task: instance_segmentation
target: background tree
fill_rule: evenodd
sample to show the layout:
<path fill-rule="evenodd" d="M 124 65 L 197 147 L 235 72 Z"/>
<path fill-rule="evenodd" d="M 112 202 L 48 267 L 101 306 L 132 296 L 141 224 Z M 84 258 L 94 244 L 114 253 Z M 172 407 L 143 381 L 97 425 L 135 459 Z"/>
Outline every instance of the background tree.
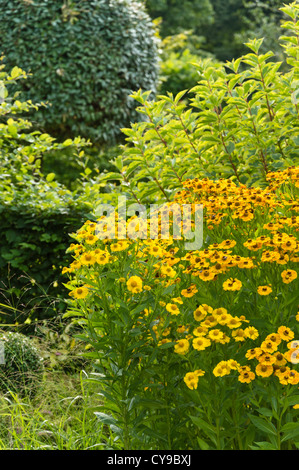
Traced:
<path fill-rule="evenodd" d="M 134 101 L 129 97 L 130 93 L 139 89 L 155 91 L 158 71 L 157 64 L 157 40 L 151 19 L 140 2 L 128 0 L 1 0 L 0 5 L 0 25 L 1 47 L 8 68 L 12 68 L 16 65 L 33 74 L 22 88 L 24 98 L 40 103 L 47 101 L 52 105 L 47 108 L 40 107 L 34 115 L 35 122 L 53 136 L 62 139 L 79 135 L 90 139 L 94 142 L 114 142 L 121 136 L 120 128 L 138 119 Z"/>

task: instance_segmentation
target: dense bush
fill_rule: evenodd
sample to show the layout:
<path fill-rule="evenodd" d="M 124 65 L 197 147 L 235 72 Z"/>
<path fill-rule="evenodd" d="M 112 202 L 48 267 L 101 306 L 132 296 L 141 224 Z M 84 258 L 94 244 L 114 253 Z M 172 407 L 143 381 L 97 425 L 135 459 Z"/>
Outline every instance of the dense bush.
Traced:
<path fill-rule="evenodd" d="M 10 332 L 0 333 L 0 340 L 4 350 L 4 364 L 0 364 L 0 390 L 3 392 L 11 391 L 22 395 L 25 393 L 31 395 L 35 394 L 41 380 L 44 369 L 43 365 L 43 361 L 38 350 L 29 338 L 22 334 Z"/>
<path fill-rule="evenodd" d="M 55 136 L 72 137 L 77 135 L 90 138 L 94 141 L 111 141 L 120 135 L 119 128 L 127 125 L 136 118 L 135 103 L 128 95 L 139 88 L 155 90 L 157 75 L 157 40 L 151 20 L 140 3 L 128 0 L 94 0 L 90 2 L 75 0 L 71 2 L 52 0 L 31 1 L 19 0 L 2 0 L 0 4 L 0 24 L 1 48 L 9 69 L 16 65 L 33 74 L 21 88 L 26 99 L 31 99 L 36 102 L 49 102 L 52 106 L 46 109 L 41 107 L 34 115 L 34 119 L 48 132 Z"/>
<path fill-rule="evenodd" d="M 60 267 L 64 265 L 69 256 L 65 254 L 69 235 L 78 225 L 89 212 L 89 208 L 86 204 L 74 201 L 72 196 L 65 190 L 43 183 L 36 184 L 33 188 L 29 185 L 23 185 L 19 192 L 15 191 L 13 201 L 5 201 L 3 188 L 0 187 L 1 244 L 0 253 L 0 302 L 16 307 L 14 313 L 10 308 L 4 309 L 6 316 L 2 319 L 8 322 L 15 320 L 21 321 L 29 315 L 34 318 L 49 317 L 65 308 L 63 300 L 66 294 L 60 273 Z"/>

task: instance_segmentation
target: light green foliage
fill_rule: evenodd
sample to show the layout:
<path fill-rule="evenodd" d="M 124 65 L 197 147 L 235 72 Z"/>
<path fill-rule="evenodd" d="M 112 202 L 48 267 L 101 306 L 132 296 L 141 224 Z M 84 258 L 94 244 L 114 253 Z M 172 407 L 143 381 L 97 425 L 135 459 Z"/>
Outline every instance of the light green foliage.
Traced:
<path fill-rule="evenodd" d="M 136 118 L 135 105 L 129 94 L 139 88 L 155 90 L 157 75 L 157 40 L 151 20 L 141 4 L 130 0 L 96 0 L 85 2 L 78 0 L 31 0 L 7 0 L 0 3 L 0 24 L 1 50 L 4 54 L 7 65 L 11 68 L 16 64 L 32 74 L 25 85 L 20 87 L 24 93 L 25 99 L 31 99 L 37 102 L 48 102 L 52 105 L 46 109 L 41 107 L 34 114 L 34 120 L 48 132 L 61 139 L 79 135 L 93 140 L 110 142 L 119 137 L 119 128 L 127 125 Z"/>
<path fill-rule="evenodd" d="M 4 364 L 0 364 L 0 388 L 2 392 L 6 392 L 10 390 L 20 394 L 26 393 L 30 395 L 35 394 L 39 385 L 44 370 L 43 361 L 39 352 L 30 339 L 23 334 L 10 332 L 6 332 L 1 334 L 0 335 L 0 340 L 4 347 Z"/>
<path fill-rule="evenodd" d="M 281 39 L 285 52 L 285 58 L 290 70 L 280 73 L 280 64 L 271 60 L 273 53 L 260 54 L 259 49 L 262 44 L 262 39 L 255 39 L 248 42 L 249 53 L 224 65 L 205 58 L 195 65 L 199 73 L 199 82 L 189 93 L 182 91 L 175 96 L 171 94 L 159 96 L 157 100 L 151 100 L 149 92 L 136 92 L 133 96 L 140 104 L 139 110 L 145 117 L 145 122 L 132 124 L 131 128 L 123 129 L 129 143 L 123 147 L 123 155 L 114 160 L 118 172 L 102 175 L 102 181 L 117 180 L 121 183 L 121 190 L 131 194 L 138 202 L 162 200 L 168 200 L 173 190 L 180 188 L 183 180 L 196 177 L 231 178 L 241 183 L 264 185 L 267 172 L 282 169 L 298 162 L 299 154 L 298 101 L 298 24 L 299 6 L 295 3 L 282 9 L 291 18 L 282 25 L 286 33 Z"/>

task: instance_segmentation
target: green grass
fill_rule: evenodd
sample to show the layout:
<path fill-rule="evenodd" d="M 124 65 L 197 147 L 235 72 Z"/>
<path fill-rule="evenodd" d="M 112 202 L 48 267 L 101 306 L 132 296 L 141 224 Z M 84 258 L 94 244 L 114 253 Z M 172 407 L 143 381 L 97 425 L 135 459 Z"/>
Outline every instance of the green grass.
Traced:
<path fill-rule="evenodd" d="M 87 374 L 83 371 L 71 375 L 60 371 L 46 371 L 42 386 L 34 398 L 20 397 L 12 393 L 0 395 L 0 450 L 68 450 L 109 449 L 113 448 L 113 439 L 106 427 L 97 420 L 94 412 L 101 403 L 101 399 L 95 386 L 87 380 Z"/>

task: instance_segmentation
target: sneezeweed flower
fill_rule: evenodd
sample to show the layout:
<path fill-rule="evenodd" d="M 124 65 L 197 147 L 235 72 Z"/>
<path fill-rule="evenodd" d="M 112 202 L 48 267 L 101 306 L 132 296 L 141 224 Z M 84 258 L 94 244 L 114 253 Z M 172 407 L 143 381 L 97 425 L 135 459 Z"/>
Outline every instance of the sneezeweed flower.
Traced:
<path fill-rule="evenodd" d="M 229 359 L 227 362 L 227 363 L 231 370 L 238 370 L 240 366 L 240 365 L 237 361 L 233 359 Z"/>
<path fill-rule="evenodd" d="M 171 278 L 175 277 L 176 275 L 176 271 L 170 266 L 166 265 L 161 267 L 161 273 L 163 276 L 167 276 Z"/>
<path fill-rule="evenodd" d="M 207 316 L 208 312 L 201 306 L 199 306 L 193 313 L 194 319 L 199 322 L 203 320 Z"/>
<path fill-rule="evenodd" d="M 189 372 L 185 374 L 184 379 L 185 384 L 192 390 L 196 389 L 198 385 L 198 378 L 204 375 L 205 373 L 206 372 L 200 369 L 198 369 L 193 372 Z"/>
<path fill-rule="evenodd" d="M 186 289 L 184 289 L 181 291 L 181 295 L 186 298 L 193 297 L 198 291 L 197 287 L 193 284 Z"/>
<path fill-rule="evenodd" d="M 276 342 L 268 341 L 270 340 L 266 340 L 261 343 L 261 346 L 260 346 L 263 352 L 272 354 L 273 352 L 277 351 L 278 347 L 277 343 Z"/>
<path fill-rule="evenodd" d="M 201 280 L 206 281 L 214 280 L 216 276 L 216 274 L 213 270 L 209 269 L 206 269 L 199 271 L 198 276 Z"/>
<path fill-rule="evenodd" d="M 245 357 L 250 360 L 258 358 L 258 357 L 262 352 L 263 351 L 259 349 L 261 348 L 252 348 L 246 352 Z"/>
<path fill-rule="evenodd" d="M 213 329 L 209 331 L 208 335 L 211 340 L 215 342 L 220 342 L 223 338 L 224 334 L 223 333 L 220 329 Z"/>
<path fill-rule="evenodd" d="M 258 331 L 255 327 L 252 326 L 248 326 L 250 327 L 245 328 L 244 333 L 247 338 L 254 340 L 259 336 L 259 332 Z"/>
<path fill-rule="evenodd" d="M 266 286 L 259 286 L 257 290 L 258 294 L 261 295 L 265 296 L 268 295 L 272 292 L 272 288 L 268 285 L 264 285 Z"/>
<path fill-rule="evenodd" d="M 96 262 L 100 265 L 104 265 L 109 263 L 110 259 L 110 255 L 108 253 L 104 252 L 103 252 L 96 255 Z"/>
<path fill-rule="evenodd" d="M 110 250 L 113 252 L 118 252 L 126 250 L 129 245 L 129 241 L 127 240 L 119 240 L 115 243 L 110 244 Z"/>
<path fill-rule="evenodd" d="M 185 339 L 182 339 L 177 341 L 174 347 L 174 351 L 179 354 L 183 355 L 187 353 L 189 349 L 189 341 Z"/>
<path fill-rule="evenodd" d="M 189 329 L 189 326 L 185 325 L 182 325 L 178 327 L 176 331 L 179 333 L 188 333 Z"/>
<path fill-rule="evenodd" d="M 82 254 L 79 260 L 82 265 L 92 265 L 96 262 L 96 258 L 93 253 L 89 252 L 86 252 Z"/>
<path fill-rule="evenodd" d="M 269 334 L 265 339 L 265 341 L 270 341 L 277 344 L 278 345 L 280 344 L 282 340 L 279 334 L 277 333 L 271 333 L 273 334 Z"/>
<path fill-rule="evenodd" d="M 206 335 L 207 331 L 208 333 L 208 328 L 203 326 L 200 326 L 196 327 L 193 331 L 193 335 L 196 336 L 202 336 Z"/>
<path fill-rule="evenodd" d="M 166 310 L 170 313 L 172 314 L 170 315 L 179 315 L 180 313 L 180 311 L 177 305 L 173 303 L 168 303 L 166 306 Z"/>
<path fill-rule="evenodd" d="M 284 366 L 287 362 L 284 356 L 281 352 L 277 351 L 272 355 L 275 357 L 276 361 L 275 361 L 274 365 L 279 367 Z"/>
<path fill-rule="evenodd" d="M 211 340 L 203 336 L 199 336 L 195 338 L 194 338 L 192 342 L 193 348 L 197 350 L 203 350 L 210 346 L 211 344 Z"/>
<path fill-rule="evenodd" d="M 77 299 L 83 299 L 87 297 L 89 293 L 89 291 L 86 287 L 82 286 L 84 287 L 79 287 L 69 293 L 69 295 Z"/>
<path fill-rule="evenodd" d="M 173 298 L 171 299 L 172 301 L 173 302 L 181 304 L 183 304 L 183 302 L 181 298 L 179 297 L 175 297 L 177 298 Z"/>
<path fill-rule="evenodd" d="M 274 371 L 273 367 L 272 365 L 268 365 L 262 364 L 261 363 L 257 365 L 255 370 L 256 374 L 262 377 L 269 377 Z"/>
<path fill-rule="evenodd" d="M 128 279 L 127 283 L 127 287 L 130 292 L 135 293 L 140 293 L 142 290 L 142 279 L 138 276 L 132 276 Z"/>
<path fill-rule="evenodd" d="M 265 353 L 265 354 L 262 355 L 258 357 L 258 360 L 260 364 L 272 365 L 276 363 L 276 357 L 273 355 Z"/>
<path fill-rule="evenodd" d="M 91 245 L 95 244 L 99 239 L 98 237 L 93 234 L 92 235 L 91 233 L 87 235 L 84 240 L 86 244 Z"/>
<path fill-rule="evenodd" d="M 284 270 L 281 274 L 281 275 L 283 282 L 287 284 L 291 282 L 295 279 L 297 278 L 297 272 L 294 270 L 288 269 L 290 270 Z"/>
<path fill-rule="evenodd" d="M 277 331 L 282 340 L 287 341 L 289 341 L 293 339 L 294 337 L 294 332 L 288 327 L 284 326 L 280 326 Z"/>
<path fill-rule="evenodd" d="M 197 389 L 198 385 L 198 376 L 193 372 L 188 372 L 184 377 L 184 381 L 188 388 L 192 390 L 193 390 Z"/>
<path fill-rule="evenodd" d="M 255 373 L 250 370 L 243 370 L 245 371 L 240 371 L 238 378 L 238 381 L 242 383 L 248 383 L 252 382 L 255 378 Z"/>
<path fill-rule="evenodd" d="M 230 316 L 230 317 L 226 323 L 226 326 L 231 329 L 238 328 L 240 327 L 242 323 L 239 318 L 240 317 L 236 317 Z"/>
<path fill-rule="evenodd" d="M 240 290 L 242 286 L 242 282 L 240 280 L 232 278 L 230 278 L 223 283 L 223 289 L 226 291 L 238 291 Z"/>
<path fill-rule="evenodd" d="M 213 370 L 213 373 L 215 377 L 222 377 L 226 375 L 229 375 L 231 371 L 231 368 L 228 362 L 229 361 L 220 361 L 215 367 Z"/>
<path fill-rule="evenodd" d="M 242 342 L 246 340 L 246 337 L 245 330 L 239 328 L 232 331 L 232 336 L 236 342 Z"/>

